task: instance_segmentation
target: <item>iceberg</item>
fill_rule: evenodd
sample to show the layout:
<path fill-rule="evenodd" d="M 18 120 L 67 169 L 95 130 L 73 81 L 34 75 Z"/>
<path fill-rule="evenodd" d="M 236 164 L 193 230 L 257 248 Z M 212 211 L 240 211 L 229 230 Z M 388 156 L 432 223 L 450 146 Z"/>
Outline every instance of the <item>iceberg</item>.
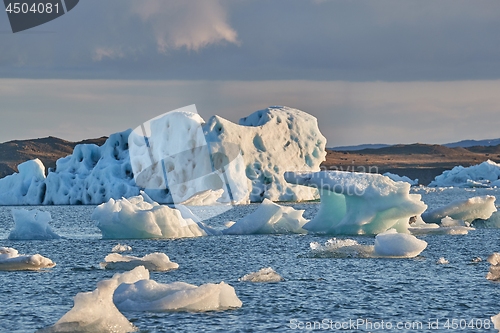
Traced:
<path fill-rule="evenodd" d="M 267 199 L 265 199 L 259 206 L 257 210 L 239 220 L 227 229 L 223 231 L 223 233 L 232 235 L 237 234 L 277 234 L 300 233 L 307 233 L 302 227 L 307 222 L 302 215 L 305 210 L 296 210 L 292 207 L 287 207 L 278 205 Z"/>
<path fill-rule="evenodd" d="M 201 222 L 197 221 L 195 216 L 185 207 L 178 205 L 178 209 L 159 204 L 153 201 L 143 192 L 139 195 L 127 199 L 123 198 L 117 200 L 111 199 L 106 203 L 97 206 L 92 214 L 92 219 L 97 221 L 97 227 L 101 230 L 103 239 L 140 239 L 163 238 L 178 238 L 206 236 L 210 234 L 216 234 L 216 231 L 206 226 Z"/>
<path fill-rule="evenodd" d="M 98 282 L 97 287 L 93 292 L 85 292 L 79 293 L 75 296 L 73 308 L 64 315 L 52 326 L 42 329 L 36 332 L 43 333 L 70 332 L 99 332 L 120 333 L 133 332 L 138 329 L 117 309 L 113 302 L 113 295 L 118 286 L 124 283 L 133 283 L 140 280 L 149 279 L 149 272 L 143 267 L 137 267 L 131 271 L 120 274 L 115 274 L 112 278 Z"/>
<path fill-rule="evenodd" d="M 19 173 L 0 179 L 0 205 L 97 205 L 113 199 L 136 196 L 143 189 L 158 203 L 169 203 L 204 204 L 218 202 L 233 203 L 260 202 L 265 198 L 276 201 L 295 201 L 315 199 L 318 195 L 315 189 L 297 186 L 287 183 L 283 177 L 284 170 L 319 171 L 326 154 L 326 140 L 319 130 L 316 118 L 302 111 L 287 107 L 271 107 L 256 112 L 242 119 L 236 124 L 218 116 L 213 116 L 206 122 L 196 113 L 196 107 L 192 105 L 154 118 L 135 129 L 111 134 L 102 147 L 92 144 L 81 144 L 76 146 L 72 154 L 57 161 L 55 170 L 49 170 L 47 175 L 41 160 L 33 160 L 18 165 Z M 193 196 L 199 197 L 190 201 Z"/>
<path fill-rule="evenodd" d="M 394 182 L 389 178 L 382 175 L 336 171 L 322 171 L 320 172 L 286 172 L 284 176 L 287 181 L 291 183 L 318 188 L 321 198 L 321 204 L 317 215 L 302 227 L 308 231 L 318 233 L 351 235 L 364 234 L 369 234 L 373 235 L 381 233 L 394 227 L 398 232 L 408 232 L 410 218 L 420 215 L 427 207 L 421 200 L 421 194 L 410 194 L 410 184 L 403 182 Z"/>
<path fill-rule="evenodd" d="M 153 253 L 146 255 L 141 258 L 133 256 L 127 256 L 121 255 L 117 253 L 113 253 L 105 256 L 105 261 L 100 264 L 102 268 L 110 270 L 131 270 L 138 266 L 142 266 L 151 271 L 167 271 L 177 269 L 179 266 L 176 262 L 171 262 L 169 258 L 166 254 L 162 253 Z"/>
<path fill-rule="evenodd" d="M 480 196 L 467 199 L 454 201 L 449 204 L 442 207 L 426 211 L 421 215 L 423 220 L 430 223 L 440 223 L 443 218 L 449 217 L 455 220 L 461 220 L 465 222 L 470 223 L 477 219 L 481 219 L 486 220 L 490 218 L 493 213 L 497 211 L 495 204 L 496 197 L 489 195 L 485 196 Z"/>
<path fill-rule="evenodd" d="M 270 267 L 266 267 L 268 268 L 263 268 L 256 272 L 251 273 L 244 275 L 241 279 L 240 277 L 239 281 L 254 282 L 280 282 L 285 280 L 275 271 Z"/>
<path fill-rule="evenodd" d="M 32 255 L 19 255 L 17 250 L 13 248 L 4 247 L 0 247 L 0 270 L 38 270 L 46 268 L 53 268 L 56 264 L 51 260 L 38 254 Z"/>
<path fill-rule="evenodd" d="M 12 213 L 15 224 L 14 229 L 9 233 L 8 239 L 13 240 L 39 240 L 58 239 L 61 237 L 53 232 L 48 223 L 52 220 L 51 213 L 38 210 L 12 209 Z"/>
<path fill-rule="evenodd" d="M 149 279 L 143 279 L 134 283 L 125 283 L 120 285 L 114 293 L 113 300 L 117 307 L 122 311 L 149 311 L 154 312 L 177 311 L 203 312 L 208 311 L 218 311 L 239 308 L 243 305 L 237 296 L 233 287 L 223 282 L 217 284 L 209 283 L 198 286 L 182 282 L 175 282 L 167 284 L 163 284 Z"/>
<path fill-rule="evenodd" d="M 496 252 L 489 256 L 487 260 L 490 264 L 489 272 L 487 273 L 486 278 L 489 280 L 496 281 L 500 281 L 500 253 Z"/>
<path fill-rule="evenodd" d="M 427 186 L 432 187 L 446 187 L 450 186 L 459 187 L 494 187 L 500 185 L 500 165 L 490 160 L 488 160 L 480 164 L 468 167 L 458 166 L 455 167 L 451 170 L 444 171 L 441 175 L 435 177 L 435 179 Z"/>
<path fill-rule="evenodd" d="M 387 172 L 382 175 L 389 177 L 392 180 L 396 182 L 400 181 L 402 182 L 406 182 L 413 186 L 419 185 L 419 180 L 417 179 L 413 180 L 406 176 L 399 176 L 399 175 L 388 172 Z"/>
<path fill-rule="evenodd" d="M 436 262 L 436 264 L 439 264 L 444 265 L 449 264 L 449 261 L 443 257 L 440 257 Z"/>
<path fill-rule="evenodd" d="M 323 245 L 313 241 L 310 246 L 314 257 L 355 258 L 412 258 L 418 256 L 427 246 L 427 242 L 417 239 L 414 235 L 398 233 L 394 228 L 379 234 L 375 236 L 375 245 L 363 245 L 352 239 L 341 239 L 333 238 L 329 240 Z"/>

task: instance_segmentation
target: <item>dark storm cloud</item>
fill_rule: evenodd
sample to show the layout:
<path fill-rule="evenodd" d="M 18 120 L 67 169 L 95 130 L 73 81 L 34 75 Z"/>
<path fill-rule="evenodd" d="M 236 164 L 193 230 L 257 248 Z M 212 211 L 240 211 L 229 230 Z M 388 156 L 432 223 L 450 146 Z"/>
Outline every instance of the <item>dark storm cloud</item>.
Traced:
<path fill-rule="evenodd" d="M 364 81 L 382 80 L 389 81 L 488 79 L 500 78 L 500 1 L 425 0 L 421 1 L 385 0 L 336 1 L 332 0 L 258 0 L 238 1 L 194 0 L 180 2 L 160 0 L 86 0 L 65 16 L 25 33 L 9 34 L 6 16 L 0 24 L 2 45 L 0 56 L 0 68 L 4 77 L 73 78 L 245 80 L 290 79 Z"/>

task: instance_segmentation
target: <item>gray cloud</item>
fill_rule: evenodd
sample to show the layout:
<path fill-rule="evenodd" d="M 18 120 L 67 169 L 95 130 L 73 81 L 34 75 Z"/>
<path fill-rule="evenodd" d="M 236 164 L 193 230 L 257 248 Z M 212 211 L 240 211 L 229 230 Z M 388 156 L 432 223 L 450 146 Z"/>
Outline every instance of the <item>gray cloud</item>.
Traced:
<path fill-rule="evenodd" d="M 364 81 L 384 80 L 389 81 L 492 79 L 500 78 L 500 2 L 493 0 L 476 1 L 454 0 L 428 0 L 416 1 L 394 0 L 323 1 L 287 0 L 255 0 L 249 1 L 193 0 L 180 2 L 161 0 L 86 0 L 65 16 L 37 28 L 33 31 L 50 31 L 54 33 L 38 33 L 0 34 L 2 45 L 8 45 L 0 55 L 0 69 L 5 77 L 128 79 L 249 80 L 290 79 Z M 0 27 L 6 32 L 7 27 L 4 21 Z"/>

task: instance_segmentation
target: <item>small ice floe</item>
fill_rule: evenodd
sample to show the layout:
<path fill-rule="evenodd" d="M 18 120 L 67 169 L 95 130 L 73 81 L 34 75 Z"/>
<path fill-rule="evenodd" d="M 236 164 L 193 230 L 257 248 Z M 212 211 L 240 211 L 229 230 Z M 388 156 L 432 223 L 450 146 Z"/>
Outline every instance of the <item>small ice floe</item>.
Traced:
<path fill-rule="evenodd" d="M 379 234 L 375 237 L 375 245 L 360 245 L 357 241 L 350 239 L 339 239 L 333 238 L 329 240 L 323 245 L 316 242 L 311 243 L 310 246 L 314 257 L 333 257 L 344 258 L 348 257 L 371 258 L 413 258 L 420 254 L 427 246 L 427 242 L 417 239 L 414 235 L 397 233 L 393 228 L 387 231 Z"/>
<path fill-rule="evenodd" d="M 305 210 L 297 210 L 292 207 L 281 206 L 267 199 L 265 199 L 259 206 L 257 210 L 234 223 L 229 225 L 228 229 L 223 231 L 224 234 L 278 234 L 301 233 L 307 233 L 307 231 L 302 228 L 304 224 L 308 222 L 302 215 Z"/>
<path fill-rule="evenodd" d="M 101 268 L 112 270 L 130 270 L 138 266 L 143 266 L 150 271 L 167 271 L 179 268 L 179 266 L 176 262 L 171 262 L 169 258 L 166 254 L 162 253 L 153 253 L 146 255 L 141 258 L 133 256 L 123 255 L 117 253 L 113 253 L 105 256 L 105 261 L 100 264 Z"/>
<path fill-rule="evenodd" d="M 425 222 L 432 223 L 440 223 L 444 217 L 449 217 L 455 220 L 461 220 L 468 223 L 472 223 L 474 220 L 479 219 L 486 220 L 490 218 L 493 213 L 497 211 L 495 204 L 496 197 L 489 195 L 484 196 L 479 196 L 462 200 L 457 200 L 450 203 L 449 204 L 439 208 L 428 210 L 422 214 L 422 218 Z"/>
<path fill-rule="evenodd" d="M 78 332 L 99 332 L 120 333 L 133 332 L 137 329 L 117 308 L 113 302 L 113 295 L 118 286 L 123 283 L 133 283 L 140 280 L 149 279 L 149 272 L 143 267 L 136 267 L 134 270 L 120 274 L 115 274 L 112 278 L 98 282 L 97 287 L 93 292 L 82 292 L 77 294 L 74 298 L 74 307 L 64 315 L 52 326 L 37 331 L 37 333 Z"/>
<path fill-rule="evenodd" d="M 440 257 L 436 262 L 436 264 L 440 264 L 444 265 L 449 264 L 449 261 L 443 257 Z"/>
<path fill-rule="evenodd" d="M 496 252 L 489 256 L 487 260 L 490 264 L 489 271 L 485 277 L 489 280 L 496 281 L 500 281 L 500 253 Z"/>
<path fill-rule="evenodd" d="M 472 259 L 471 260 L 472 263 L 477 263 L 482 262 L 482 258 L 480 257 L 476 257 Z"/>
<path fill-rule="evenodd" d="M 209 283 L 198 286 L 182 282 L 175 282 L 167 284 L 163 284 L 149 279 L 143 279 L 134 283 L 125 283 L 120 285 L 114 293 L 113 300 L 117 307 L 122 311 L 149 311 L 154 312 L 177 311 L 190 311 L 194 312 L 217 311 L 233 309 L 242 307 L 242 303 L 237 296 L 233 287 L 223 282 L 217 284 Z"/>
<path fill-rule="evenodd" d="M 44 257 L 39 254 L 31 255 L 19 255 L 17 250 L 13 248 L 4 247 L 0 247 L 0 270 L 39 270 L 45 268 L 51 268 L 56 265 L 53 261 L 48 258 Z"/>
<path fill-rule="evenodd" d="M 275 271 L 270 267 L 266 267 L 268 268 L 263 268 L 256 272 L 254 272 L 244 275 L 241 279 L 240 277 L 239 281 L 254 282 L 280 282 L 285 280 Z"/>
<path fill-rule="evenodd" d="M 132 250 L 132 247 L 128 245 L 124 244 L 123 245 L 119 243 L 112 248 L 112 252 L 114 253 L 118 253 L 130 251 Z"/>
<path fill-rule="evenodd" d="M 429 234 L 438 235 L 466 235 L 470 231 L 476 229 L 469 226 L 471 224 L 462 220 L 456 220 L 448 216 L 443 217 L 441 220 L 441 224 L 431 223 L 425 223 L 420 217 L 416 217 L 415 221 L 408 229 L 412 234 L 417 235 Z"/>
<path fill-rule="evenodd" d="M 12 214 L 15 224 L 14 229 L 9 233 L 8 239 L 13 240 L 41 240 L 58 239 L 61 237 L 50 229 L 49 222 L 52 220 L 51 213 L 39 210 L 12 209 Z"/>
<path fill-rule="evenodd" d="M 175 208 L 171 208 L 165 205 L 160 205 L 152 200 L 146 193 L 142 192 L 139 196 L 119 199 L 115 200 L 111 199 L 107 202 L 97 206 L 92 214 L 92 219 L 97 221 L 97 227 L 101 230 L 103 239 L 144 239 L 198 237 L 216 234 L 218 232 L 206 226 L 186 207 L 178 204 Z"/>

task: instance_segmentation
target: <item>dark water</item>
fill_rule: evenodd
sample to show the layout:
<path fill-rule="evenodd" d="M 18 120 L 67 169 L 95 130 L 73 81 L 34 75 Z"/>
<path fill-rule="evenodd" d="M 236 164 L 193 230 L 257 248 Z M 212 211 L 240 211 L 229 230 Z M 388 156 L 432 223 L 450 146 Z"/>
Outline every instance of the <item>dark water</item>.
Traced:
<path fill-rule="evenodd" d="M 178 270 L 163 273 L 151 272 L 151 279 L 165 283 L 181 281 L 199 285 L 204 283 L 225 281 L 234 287 L 243 304 L 242 309 L 220 312 L 198 313 L 123 313 L 143 332 L 186 332 L 209 331 L 232 332 L 260 332 L 295 331 L 315 325 L 315 331 L 370 332 L 495 332 L 489 318 L 500 312 L 500 285 L 484 279 L 490 265 L 485 260 L 493 251 L 500 251 L 500 229 L 479 229 L 462 236 L 435 235 L 418 237 L 428 242 L 428 246 L 418 258 L 406 259 L 312 258 L 309 246 L 310 242 L 326 242 L 330 236 L 296 235 L 215 236 L 190 239 L 168 240 L 137 240 L 121 241 L 134 249 L 126 254 L 141 256 L 153 252 L 163 252 L 180 265 Z M 118 241 L 101 240 L 99 231 L 90 219 L 93 207 L 73 207 L 38 207 L 51 213 L 53 230 L 67 238 L 53 241 L 10 241 L 6 239 L 13 224 L 9 207 L 0 207 L 0 246 L 14 247 L 21 253 L 31 254 L 40 253 L 56 262 L 57 266 L 50 270 L 39 272 L 0 272 L 0 332 L 30 332 L 53 324 L 72 307 L 74 296 L 79 292 L 94 290 L 98 281 L 111 277 L 114 272 L 99 269 L 99 264 Z M 286 281 L 277 283 L 254 283 L 237 281 L 243 275 L 271 265 Z M 233 220 L 254 210 L 256 205 L 238 207 L 228 213 Z M 306 210 L 306 217 L 310 218 L 318 208 L 318 203 L 294 205 Z M 348 237 L 362 244 L 373 244 L 373 237 Z M 451 262 L 447 265 L 435 264 L 441 256 Z M 483 257 L 483 262 L 471 263 L 473 257 Z"/>

